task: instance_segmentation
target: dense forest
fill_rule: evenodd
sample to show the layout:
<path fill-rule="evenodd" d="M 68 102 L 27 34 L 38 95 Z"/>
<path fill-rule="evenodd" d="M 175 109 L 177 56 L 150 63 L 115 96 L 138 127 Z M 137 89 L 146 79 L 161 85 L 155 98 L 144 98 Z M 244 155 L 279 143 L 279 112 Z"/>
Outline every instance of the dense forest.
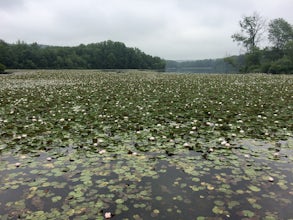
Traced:
<path fill-rule="evenodd" d="M 146 54 L 139 49 L 126 47 L 124 43 L 119 42 L 107 41 L 85 45 L 82 44 L 74 47 L 64 47 L 40 45 L 36 43 L 30 44 L 18 41 L 16 44 L 9 44 L 0 39 L 0 68 L 4 70 L 4 67 L 12 69 L 156 69 L 160 70 L 165 68 L 165 61 L 158 57 L 154 57 Z"/>

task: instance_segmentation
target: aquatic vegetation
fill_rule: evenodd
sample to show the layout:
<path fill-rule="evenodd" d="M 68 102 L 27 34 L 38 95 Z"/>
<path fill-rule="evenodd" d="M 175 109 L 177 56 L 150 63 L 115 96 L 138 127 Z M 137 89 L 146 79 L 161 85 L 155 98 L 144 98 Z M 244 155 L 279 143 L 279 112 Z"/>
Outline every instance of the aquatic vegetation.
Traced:
<path fill-rule="evenodd" d="M 123 73 L 77 70 L 53 71 L 45 70 L 0 76 L 0 217 L 4 219 L 53 219 L 57 217 L 64 219 L 153 219 L 239 219 L 244 218 L 285 219 L 292 218 L 293 184 L 293 119 L 292 115 L 293 97 L 293 77 L 284 75 L 273 76 L 269 75 L 170 74 L 150 72 L 132 71 Z"/>

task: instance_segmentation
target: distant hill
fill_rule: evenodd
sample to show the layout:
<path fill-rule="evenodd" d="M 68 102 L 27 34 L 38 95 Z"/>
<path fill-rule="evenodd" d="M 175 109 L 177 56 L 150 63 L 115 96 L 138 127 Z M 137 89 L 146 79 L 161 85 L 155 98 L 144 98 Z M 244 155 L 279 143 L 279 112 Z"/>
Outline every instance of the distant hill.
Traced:
<path fill-rule="evenodd" d="M 37 43 L 29 44 L 19 41 L 14 44 L 9 44 L 0 39 L 0 63 L 4 64 L 7 68 L 20 69 L 79 69 L 77 68 L 84 69 L 153 69 L 164 70 L 165 66 L 165 62 L 163 59 L 146 54 L 137 48 L 132 48 L 126 47 L 124 43 L 110 41 L 110 40 L 98 43 L 94 43 L 86 45 L 82 44 L 74 47 L 66 47 L 42 45 Z"/>

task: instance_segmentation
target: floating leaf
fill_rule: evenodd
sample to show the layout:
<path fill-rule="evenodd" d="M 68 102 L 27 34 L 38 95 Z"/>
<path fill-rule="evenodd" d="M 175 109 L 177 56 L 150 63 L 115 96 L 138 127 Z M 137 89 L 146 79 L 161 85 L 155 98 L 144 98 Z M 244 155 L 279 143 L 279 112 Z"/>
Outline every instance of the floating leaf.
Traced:
<path fill-rule="evenodd" d="M 223 214 L 224 212 L 224 211 L 221 207 L 215 206 L 214 205 L 213 210 L 212 208 L 213 213 L 218 214 Z"/>
<path fill-rule="evenodd" d="M 252 211 L 248 210 L 244 210 L 242 211 L 243 215 L 243 216 L 251 218 L 255 215 Z"/>
<path fill-rule="evenodd" d="M 118 199 L 114 201 L 118 204 L 120 204 L 124 203 L 124 200 L 123 199 Z"/>
<path fill-rule="evenodd" d="M 52 197 L 52 202 L 55 202 L 53 203 L 57 202 L 63 198 L 60 196 L 54 196 L 56 197 Z"/>
<path fill-rule="evenodd" d="M 249 185 L 248 187 L 251 191 L 255 192 L 259 192 L 260 190 L 261 189 L 253 185 Z"/>

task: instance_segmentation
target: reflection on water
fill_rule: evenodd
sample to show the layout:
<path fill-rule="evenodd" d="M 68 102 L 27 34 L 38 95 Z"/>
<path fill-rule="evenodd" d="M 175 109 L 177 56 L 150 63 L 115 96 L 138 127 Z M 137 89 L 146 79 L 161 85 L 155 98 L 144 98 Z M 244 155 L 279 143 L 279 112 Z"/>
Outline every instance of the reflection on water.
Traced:
<path fill-rule="evenodd" d="M 67 148 L 24 154 L 15 154 L 3 151 L 0 158 L 0 219 L 35 218 L 40 217 L 53 219 L 57 217 L 67 219 L 103 219 L 104 213 L 109 211 L 115 215 L 113 218 L 118 219 L 128 218 L 133 219 L 220 219 L 263 218 L 288 219 L 293 217 L 292 203 L 293 199 L 293 175 L 292 141 L 282 142 L 279 149 L 273 144 L 257 141 L 243 140 L 236 143 L 230 149 L 216 148 L 203 158 L 202 152 L 183 150 L 172 156 L 167 156 L 164 152 L 150 153 L 114 152 L 116 153 L 87 151 L 81 149 Z"/>

